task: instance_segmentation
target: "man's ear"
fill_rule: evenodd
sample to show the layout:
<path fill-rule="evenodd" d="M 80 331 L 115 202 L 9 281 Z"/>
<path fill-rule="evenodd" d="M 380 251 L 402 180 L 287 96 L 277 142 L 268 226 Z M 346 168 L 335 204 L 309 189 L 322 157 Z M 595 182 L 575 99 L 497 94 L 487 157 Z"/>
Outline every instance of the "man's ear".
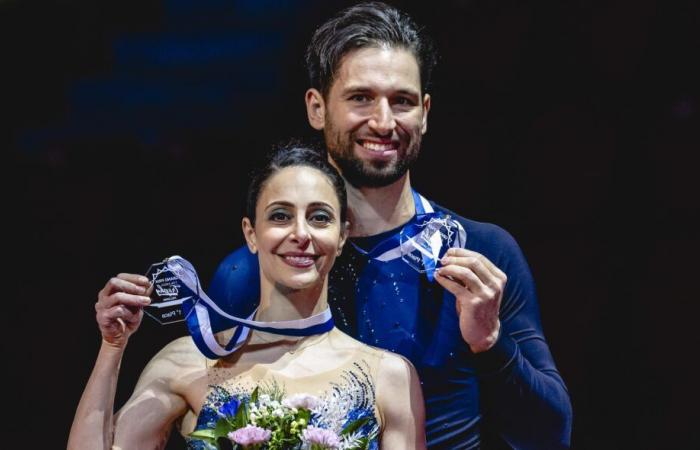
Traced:
<path fill-rule="evenodd" d="M 245 217 L 242 220 L 242 228 L 245 239 L 250 252 L 254 254 L 257 253 L 257 244 L 256 239 L 255 230 L 249 218 Z"/>
<path fill-rule="evenodd" d="M 311 88 L 306 91 L 305 98 L 308 120 L 312 127 L 317 130 L 322 130 L 325 126 L 325 103 L 323 97 L 319 91 L 315 88 Z"/>
<path fill-rule="evenodd" d="M 431 99 L 430 95 L 426 93 L 424 96 L 423 101 L 423 109 L 422 126 L 421 133 L 424 134 L 427 132 L 428 115 L 431 105 Z"/>
<path fill-rule="evenodd" d="M 351 225 L 349 221 L 345 221 L 341 228 L 341 232 L 337 254 L 338 257 L 342 252 L 342 250 L 344 246 L 349 235 L 350 229 L 350 225 Z"/>

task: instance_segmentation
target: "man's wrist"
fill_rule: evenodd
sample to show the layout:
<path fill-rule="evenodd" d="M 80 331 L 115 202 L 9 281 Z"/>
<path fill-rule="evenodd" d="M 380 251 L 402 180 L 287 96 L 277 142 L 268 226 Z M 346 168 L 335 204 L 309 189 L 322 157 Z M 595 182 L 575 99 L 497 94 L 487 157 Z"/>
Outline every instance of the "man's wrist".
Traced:
<path fill-rule="evenodd" d="M 470 350 L 475 354 L 481 353 L 490 349 L 496 344 L 500 335 L 501 326 L 500 321 L 497 321 L 493 331 L 487 336 L 478 343 L 469 343 Z"/>

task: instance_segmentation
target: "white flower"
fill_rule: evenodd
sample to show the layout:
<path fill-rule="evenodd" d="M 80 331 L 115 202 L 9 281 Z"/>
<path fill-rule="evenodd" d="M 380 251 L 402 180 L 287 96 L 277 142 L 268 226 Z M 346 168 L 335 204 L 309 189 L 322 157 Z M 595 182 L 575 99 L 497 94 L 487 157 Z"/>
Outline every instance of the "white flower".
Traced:
<path fill-rule="evenodd" d="M 296 394 L 287 398 L 283 400 L 283 404 L 288 407 L 296 411 L 299 408 L 304 408 L 309 410 L 313 410 L 315 408 L 319 405 L 321 401 L 318 397 L 307 394 L 300 393 L 302 394 Z"/>

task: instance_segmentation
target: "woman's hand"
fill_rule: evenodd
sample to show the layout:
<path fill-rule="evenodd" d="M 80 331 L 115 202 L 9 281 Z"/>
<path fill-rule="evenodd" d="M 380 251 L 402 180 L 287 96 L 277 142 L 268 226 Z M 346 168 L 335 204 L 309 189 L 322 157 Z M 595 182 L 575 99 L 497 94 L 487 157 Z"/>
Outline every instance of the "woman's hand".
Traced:
<path fill-rule="evenodd" d="M 141 275 L 121 273 L 107 282 L 105 286 L 98 294 L 98 300 L 95 306 L 96 312 L 96 319 L 104 341 L 112 346 L 121 347 L 125 346 L 129 336 L 137 330 L 142 320 L 143 314 L 143 306 L 150 304 L 150 297 L 151 285 L 147 277 Z"/>

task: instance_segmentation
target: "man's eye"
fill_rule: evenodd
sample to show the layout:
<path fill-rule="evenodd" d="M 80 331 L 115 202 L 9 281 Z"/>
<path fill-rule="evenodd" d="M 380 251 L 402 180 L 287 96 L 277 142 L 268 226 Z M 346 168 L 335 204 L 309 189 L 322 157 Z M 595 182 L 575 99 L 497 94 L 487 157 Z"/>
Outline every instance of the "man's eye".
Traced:
<path fill-rule="evenodd" d="M 357 102 L 364 103 L 370 101 L 370 100 L 369 96 L 362 94 L 357 94 L 350 97 L 350 100 Z"/>
<path fill-rule="evenodd" d="M 395 100 L 395 104 L 405 106 L 413 106 L 414 104 L 413 100 L 409 98 L 404 97 L 400 97 Z"/>

